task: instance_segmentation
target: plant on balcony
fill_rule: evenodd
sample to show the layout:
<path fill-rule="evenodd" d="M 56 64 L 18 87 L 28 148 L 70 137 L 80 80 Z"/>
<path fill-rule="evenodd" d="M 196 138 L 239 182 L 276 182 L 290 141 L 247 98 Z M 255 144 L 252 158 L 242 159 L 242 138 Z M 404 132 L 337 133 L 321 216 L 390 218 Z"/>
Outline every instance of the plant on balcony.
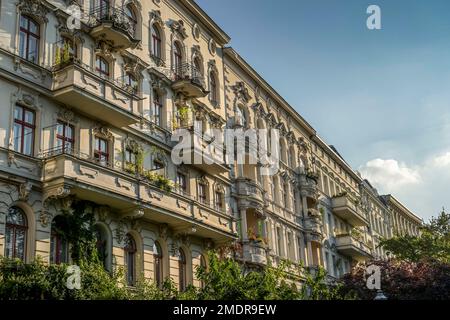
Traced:
<path fill-rule="evenodd" d="M 125 171 L 132 174 L 136 174 L 137 172 L 137 165 L 134 163 L 130 162 L 126 162 L 125 165 Z"/>
<path fill-rule="evenodd" d="M 189 118 L 189 113 L 191 109 L 190 107 L 185 105 L 185 106 L 178 107 L 178 113 L 179 117 L 182 122 L 186 122 Z"/>
<path fill-rule="evenodd" d="M 73 60 L 73 56 L 71 53 L 71 51 L 69 43 L 65 42 L 62 48 L 57 47 L 55 54 L 55 65 L 56 67 L 60 67 L 65 65 Z"/>
<path fill-rule="evenodd" d="M 149 182 L 151 184 L 155 186 L 161 190 L 168 193 L 172 191 L 174 187 L 174 183 L 173 182 L 162 175 L 157 174 L 152 172 L 153 171 L 144 171 L 143 175 Z"/>

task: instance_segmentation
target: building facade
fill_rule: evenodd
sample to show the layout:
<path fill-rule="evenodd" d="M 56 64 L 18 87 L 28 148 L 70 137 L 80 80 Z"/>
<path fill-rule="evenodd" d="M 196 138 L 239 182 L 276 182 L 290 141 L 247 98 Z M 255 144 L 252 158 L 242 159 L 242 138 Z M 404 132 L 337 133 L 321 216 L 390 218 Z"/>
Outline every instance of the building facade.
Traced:
<path fill-rule="evenodd" d="M 335 148 L 326 144 L 309 124 L 233 49 L 227 46 L 231 38 L 192 0 L 53 0 L 1 0 L 0 25 L 3 36 L 0 40 L 0 97 L 2 101 L 0 123 L 0 255 L 31 261 L 39 256 L 49 263 L 70 262 L 70 248 L 56 231 L 64 214 L 75 214 L 81 202 L 84 211 L 95 215 L 98 250 L 108 271 L 123 265 L 130 285 L 141 275 L 160 284 L 165 277 L 172 277 L 182 290 L 188 284 L 200 285 L 194 272 L 197 265 L 207 265 L 206 251 L 236 242 L 237 257 L 248 266 L 255 267 L 286 259 L 309 266 L 324 266 L 332 276 L 338 277 L 348 271 L 354 262 L 387 255 L 377 245 L 381 238 L 403 233 L 416 234 L 422 221 L 391 195 L 381 197 L 374 188 L 347 165 Z M 279 133 L 279 170 L 273 176 L 261 175 L 262 163 L 227 163 L 221 145 L 212 143 L 211 129 L 277 129 Z M 179 128 L 191 138 L 202 137 L 200 144 L 193 146 L 185 156 L 192 159 L 212 146 L 221 157 L 220 161 L 195 164 L 173 162 L 172 152 L 180 141 Z M 257 141 L 247 146 L 246 152 L 253 147 L 269 146 L 270 142 Z"/>

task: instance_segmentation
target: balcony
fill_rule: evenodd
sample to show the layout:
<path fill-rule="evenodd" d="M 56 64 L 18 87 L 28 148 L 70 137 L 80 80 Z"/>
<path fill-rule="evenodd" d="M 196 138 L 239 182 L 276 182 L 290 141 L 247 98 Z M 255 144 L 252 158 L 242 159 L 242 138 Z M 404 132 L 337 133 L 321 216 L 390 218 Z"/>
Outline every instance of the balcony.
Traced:
<path fill-rule="evenodd" d="M 139 41 L 136 37 L 136 23 L 122 8 L 108 7 L 98 7 L 91 11 L 89 16 L 88 25 L 91 29 L 90 34 L 93 38 L 104 37 L 105 39 L 113 42 L 115 47 L 118 47 L 123 49 L 134 48 L 138 45 Z"/>
<path fill-rule="evenodd" d="M 180 66 L 173 71 L 172 78 L 172 89 L 176 92 L 181 94 L 188 98 L 202 98 L 208 95 L 209 92 L 204 88 L 206 88 L 205 84 L 204 77 L 198 69 L 194 66 L 190 64 L 186 63 Z"/>
<path fill-rule="evenodd" d="M 346 234 L 336 236 L 336 249 L 343 254 L 352 258 L 358 261 L 362 261 L 370 259 L 372 257 L 370 248 L 361 241 L 356 239 L 350 235 Z"/>
<path fill-rule="evenodd" d="M 123 127 L 140 122 L 140 117 L 138 114 L 140 99 L 135 92 L 126 86 L 120 81 L 102 77 L 88 66 L 72 61 L 65 64 L 60 65 L 55 68 L 52 87 L 54 98 L 58 101 L 67 105 L 80 112 L 99 120 L 106 121 L 117 127 Z"/>
<path fill-rule="evenodd" d="M 69 194 L 74 195 L 79 199 L 91 201 L 99 205 L 104 205 L 112 208 L 119 214 L 126 216 L 133 213 L 135 208 L 142 208 L 142 215 L 138 218 L 157 223 L 163 223 L 169 225 L 174 232 L 190 233 L 200 237 L 210 238 L 219 243 L 225 243 L 236 238 L 233 229 L 233 218 L 222 210 L 199 203 L 187 195 L 161 189 L 155 184 L 135 174 L 130 174 L 118 167 L 103 165 L 88 155 L 78 151 L 57 149 L 44 152 L 41 156 L 42 160 L 42 176 L 44 193 L 48 196 L 57 195 L 60 190 L 67 190 Z"/>
<path fill-rule="evenodd" d="M 242 257 L 245 262 L 248 262 L 254 264 L 261 265 L 266 265 L 267 263 L 267 251 L 266 247 L 263 242 L 259 242 L 250 240 L 251 241 L 246 241 L 242 243 Z"/>
<path fill-rule="evenodd" d="M 322 228 L 323 230 L 322 216 L 318 210 L 314 209 L 308 209 L 308 215 L 305 219 L 305 230 L 310 234 L 311 238 L 311 240 L 317 242 L 321 243 L 323 235 L 323 233 Z"/>
<path fill-rule="evenodd" d="M 231 171 L 229 167 L 225 162 L 224 151 L 224 145 L 214 142 L 216 141 L 215 137 L 209 135 L 201 132 L 192 126 L 183 126 L 179 129 L 185 129 L 189 131 L 191 136 L 191 141 L 190 158 L 190 163 L 186 163 L 214 175 L 215 175 Z"/>
<path fill-rule="evenodd" d="M 316 198 L 318 189 L 317 188 L 317 182 L 318 176 L 312 173 L 307 172 L 309 173 L 302 173 L 299 175 L 299 179 L 300 187 L 302 194 L 309 198 L 314 199 Z"/>
<path fill-rule="evenodd" d="M 345 220 L 354 226 L 368 226 L 368 222 L 366 218 L 362 214 L 359 208 L 354 201 L 353 201 L 346 195 L 340 195 L 332 199 L 332 203 L 333 213 L 344 220 Z"/>
<path fill-rule="evenodd" d="M 259 208 L 264 206 L 265 202 L 264 195 L 265 191 L 263 189 L 259 184 L 255 182 L 250 179 L 244 178 L 238 178 L 234 181 L 236 181 L 236 194 L 241 200 L 240 202 L 244 201 L 248 207 L 255 208 Z"/>

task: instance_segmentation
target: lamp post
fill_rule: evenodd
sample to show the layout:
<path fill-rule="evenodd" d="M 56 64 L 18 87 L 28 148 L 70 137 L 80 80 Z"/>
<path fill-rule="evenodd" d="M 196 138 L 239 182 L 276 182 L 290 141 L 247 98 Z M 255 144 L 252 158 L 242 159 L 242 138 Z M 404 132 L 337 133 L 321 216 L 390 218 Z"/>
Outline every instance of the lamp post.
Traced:
<path fill-rule="evenodd" d="M 388 300 L 388 299 L 384 294 L 380 288 L 378 291 L 377 289 L 377 293 L 374 299 L 375 300 Z"/>

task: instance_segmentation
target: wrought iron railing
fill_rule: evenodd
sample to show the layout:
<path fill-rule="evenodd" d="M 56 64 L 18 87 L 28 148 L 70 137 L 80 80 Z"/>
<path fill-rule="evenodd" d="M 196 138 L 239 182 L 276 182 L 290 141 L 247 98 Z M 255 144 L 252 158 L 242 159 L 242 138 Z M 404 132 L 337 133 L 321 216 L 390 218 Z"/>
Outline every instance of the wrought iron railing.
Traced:
<path fill-rule="evenodd" d="M 112 23 L 114 27 L 126 33 L 133 38 L 135 37 L 136 29 L 136 23 L 132 17 L 131 17 L 121 8 L 109 6 L 99 6 L 91 10 L 89 15 L 88 24 L 91 27 L 95 27 L 103 23 Z"/>

